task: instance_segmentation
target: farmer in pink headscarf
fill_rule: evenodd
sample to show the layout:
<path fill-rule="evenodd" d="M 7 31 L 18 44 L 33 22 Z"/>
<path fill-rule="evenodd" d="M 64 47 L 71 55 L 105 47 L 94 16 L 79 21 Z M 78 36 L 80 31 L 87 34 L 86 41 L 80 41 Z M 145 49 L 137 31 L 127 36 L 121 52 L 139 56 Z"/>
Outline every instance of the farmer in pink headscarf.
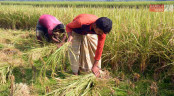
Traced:
<path fill-rule="evenodd" d="M 40 17 L 36 27 L 36 36 L 39 41 L 43 41 L 44 38 L 47 42 L 53 42 L 51 41 L 58 43 L 60 43 L 59 35 L 61 35 L 58 33 L 64 33 L 63 35 L 63 39 L 60 41 L 64 42 L 66 38 L 64 25 L 58 20 L 57 21 L 56 17 L 49 15 L 46 14 L 41 16 Z"/>

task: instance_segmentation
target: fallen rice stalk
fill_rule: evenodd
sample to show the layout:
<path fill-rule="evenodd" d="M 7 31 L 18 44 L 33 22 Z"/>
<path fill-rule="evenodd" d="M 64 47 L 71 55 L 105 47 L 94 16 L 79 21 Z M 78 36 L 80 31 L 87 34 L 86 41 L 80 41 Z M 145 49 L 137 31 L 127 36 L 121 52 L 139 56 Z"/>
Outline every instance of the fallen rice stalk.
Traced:
<path fill-rule="evenodd" d="M 7 75 L 10 71 L 10 65 L 5 63 L 3 64 L 4 63 L 0 63 L 0 84 L 2 84 L 6 83 L 6 77 Z"/>
<path fill-rule="evenodd" d="M 45 95 L 48 96 L 46 95 L 63 96 L 101 96 L 100 92 L 103 90 L 103 87 L 113 89 L 109 86 L 111 86 L 109 82 L 112 80 L 112 79 L 109 74 L 110 73 L 106 73 L 109 71 L 101 71 L 100 69 L 101 76 L 100 74 L 100 78 L 96 78 L 96 76 L 92 73 L 90 73 L 86 75 L 82 75 L 78 76 L 72 75 L 68 77 L 65 79 L 54 78 L 57 80 L 57 83 L 54 87 L 53 85 L 53 89 L 55 89 L 55 90 Z"/>
<path fill-rule="evenodd" d="M 91 74 L 80 76 L 72 76 L 65 79 L 60 79 L 58 80 L 58 84 L 56 86 L 56 90 L 53 91 L 45 95 L 48 96 L 46 95 L 62 96 L 94 96 L 98 95 L 101 96 L 97 88 L 95 88 L 95 84 L 96 78 L 94 74 L 90 73 Z"/>

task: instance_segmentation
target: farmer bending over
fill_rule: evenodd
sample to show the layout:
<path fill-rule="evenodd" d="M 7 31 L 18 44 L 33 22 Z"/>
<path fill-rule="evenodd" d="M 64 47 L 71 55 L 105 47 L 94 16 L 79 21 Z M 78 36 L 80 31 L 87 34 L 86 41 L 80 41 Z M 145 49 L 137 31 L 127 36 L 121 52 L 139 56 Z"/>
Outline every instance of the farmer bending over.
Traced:
<path fill-rule="evenodd" d="M 58 20 L 54 17 L 50 15 L 45 14 L 45 15 L 40 16 L 39 20 L 36 27 L 36 36 L 39 41 L 43 41 L 44 38 L 47 42 L 53 42 L 51 41 L 58 43 L 60 42 L 59 35 L 59 33 L 63 33 L 65 32 L 64 25 Z M 64 33 L 63 37 L 62 42 L 64 42 L 66 38 L 66 36 Z"/>
<path fill-rule="evenodd" d="M 110 32 L 112 28 L 112 22 L 109 18 L 105 17 L 98 18 L 97 16 L 89 14 L 81 14 L 74 18 L 72 22 L 66 25 L 66 30 L 68 34 L 68 42 L 72 42 L 70 56 L 70 61 L 72 70 L 74 75 L 78 75 L 78 71 L 80 70 L 85 71 L 92 71 L 98 78 L 100 74 L 99 70 L 101 67 L 101 57 L 103 49 L 106 36 L 106 34 Z"/>

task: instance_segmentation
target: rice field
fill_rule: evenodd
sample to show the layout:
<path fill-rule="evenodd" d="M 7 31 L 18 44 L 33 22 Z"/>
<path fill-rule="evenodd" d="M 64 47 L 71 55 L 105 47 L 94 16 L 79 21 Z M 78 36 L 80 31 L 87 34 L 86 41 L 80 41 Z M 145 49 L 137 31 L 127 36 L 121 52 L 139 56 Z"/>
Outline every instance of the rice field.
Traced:
<path fill-rule="evenodd" d="M 4 2 L 0 2 L 2 6 L 3 5 L 30 5 L 36 7 L 52 7 L 50 6 L 55 7 L 87 7 L 92 8 L 90 7 L 99 8 L 103 7 L 106 8 L 116 8 L 114 7 L 121 8 L 125 8 L 123 7 L 132 8 L 144 8 L 149 7 L 150 4 L 174 4 L 174 1 L 153 1 L 149 2 L 145 1 L 123 2 L 100 2 L 102 1 L 98 2 L 100 1 L 96 2 L 90 2 L 84 1 L 86 2 L 81 1 L 77 2 L 79 1 L 73 1 L 73 4 L 72 1 L 56 2 L 54 1 L 50 2 L 46 1 L 48 2 L 41 2 L 37 1 L 33 2 L 29 1 L 25 2 L 15 1 L 2 1 Z"/>
<path fill-rule="evenodd" d="M 0 95 L 5 96 L 16 92 L 11 91 L 13 87 L 8 86 L 23 86 L 26 90 L 30 89 L 30 94 L 35 96 L 48 94 L 59 88 L 59 86 L 53 86 L 57 84 L 57 78 L 62 79 L 70 76 L 71 72 L 65 50 L 57 54 L 65 54 L 60 56 L 54 53 L 58 51 L 55 44 L 41 44 L 36 41 L 35 34 L 35 29 L 39 16 L 43 14 L 49 14 L 54 16 L 66 25 L 73 20 L 73 18 L 79 14 L 84 13 L 97 15 L 98 17 L 102 17 L 102 16 L 110 18 L 113 22 L 113 28 L 109 35 L 106 38 L 105 45 L 102 57 L 102 68 L 109 71 L 112 79 L 101 84 L 96 82 L 94 84 L 95 86 L 91 87 L 85 91 L 96 89 L 101 89 L 103 90 L 98 90 L 102 96 L 142 96 L 146 95 L 151 96 L 155 95 L 164 96 L 172 96 L 174 89 L 173 85 L 174 81 L 174 16 L 174 12 L 149 12 L 148 7 L 134 8 L 117 8 L 112 7 L 108 8 L 104 7 L 97 8 L 89 7 L 80 7 L 75 6 L 65 7 L 38 7 L 27 5 L 24 6 L 21 2 L 21 6 L 17 5 L 3 5 L 1 1 L 0 12 L 0 50 L 1 56 L 0 62 L 8 63 L 8 65 L 12 67 L 6 71 L 11 71 L 11 74 L 6 74 L 9 78 L 2 83 L 0 89 Z M 0 78 L 2 73 L 0 65 Z M 12 78 L 14 74 L 15 82 Z M 35 3 L 39 5 L 43 3 Z M 87 81 L 91 83 L 93 85 L 92 81 Z M 53 56 L 59 57 L 57 59 Z M 24 83 L 22 84 L 18 84 L 16 83 Z M 49 61 L 53 63 L 48 63 Z"/>

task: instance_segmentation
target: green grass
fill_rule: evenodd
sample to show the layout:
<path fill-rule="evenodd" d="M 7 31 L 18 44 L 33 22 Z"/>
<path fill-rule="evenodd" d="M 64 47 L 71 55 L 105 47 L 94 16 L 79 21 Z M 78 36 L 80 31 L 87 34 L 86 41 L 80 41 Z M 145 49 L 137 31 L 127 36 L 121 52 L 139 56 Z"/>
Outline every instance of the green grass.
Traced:
<path fill-rule="evenodd" d="M 1 44 L 0 45 L 0 49 L 3 49 L 4 46 Z"/>
<path fill-rule="evenodd" d="M 10 84 L 10 82 L 6 82 L 8 83 L 1 85 L 0 90 L 0 95 L 3 96 L 9 96 L 10 92 L 9 88 Z"/>

